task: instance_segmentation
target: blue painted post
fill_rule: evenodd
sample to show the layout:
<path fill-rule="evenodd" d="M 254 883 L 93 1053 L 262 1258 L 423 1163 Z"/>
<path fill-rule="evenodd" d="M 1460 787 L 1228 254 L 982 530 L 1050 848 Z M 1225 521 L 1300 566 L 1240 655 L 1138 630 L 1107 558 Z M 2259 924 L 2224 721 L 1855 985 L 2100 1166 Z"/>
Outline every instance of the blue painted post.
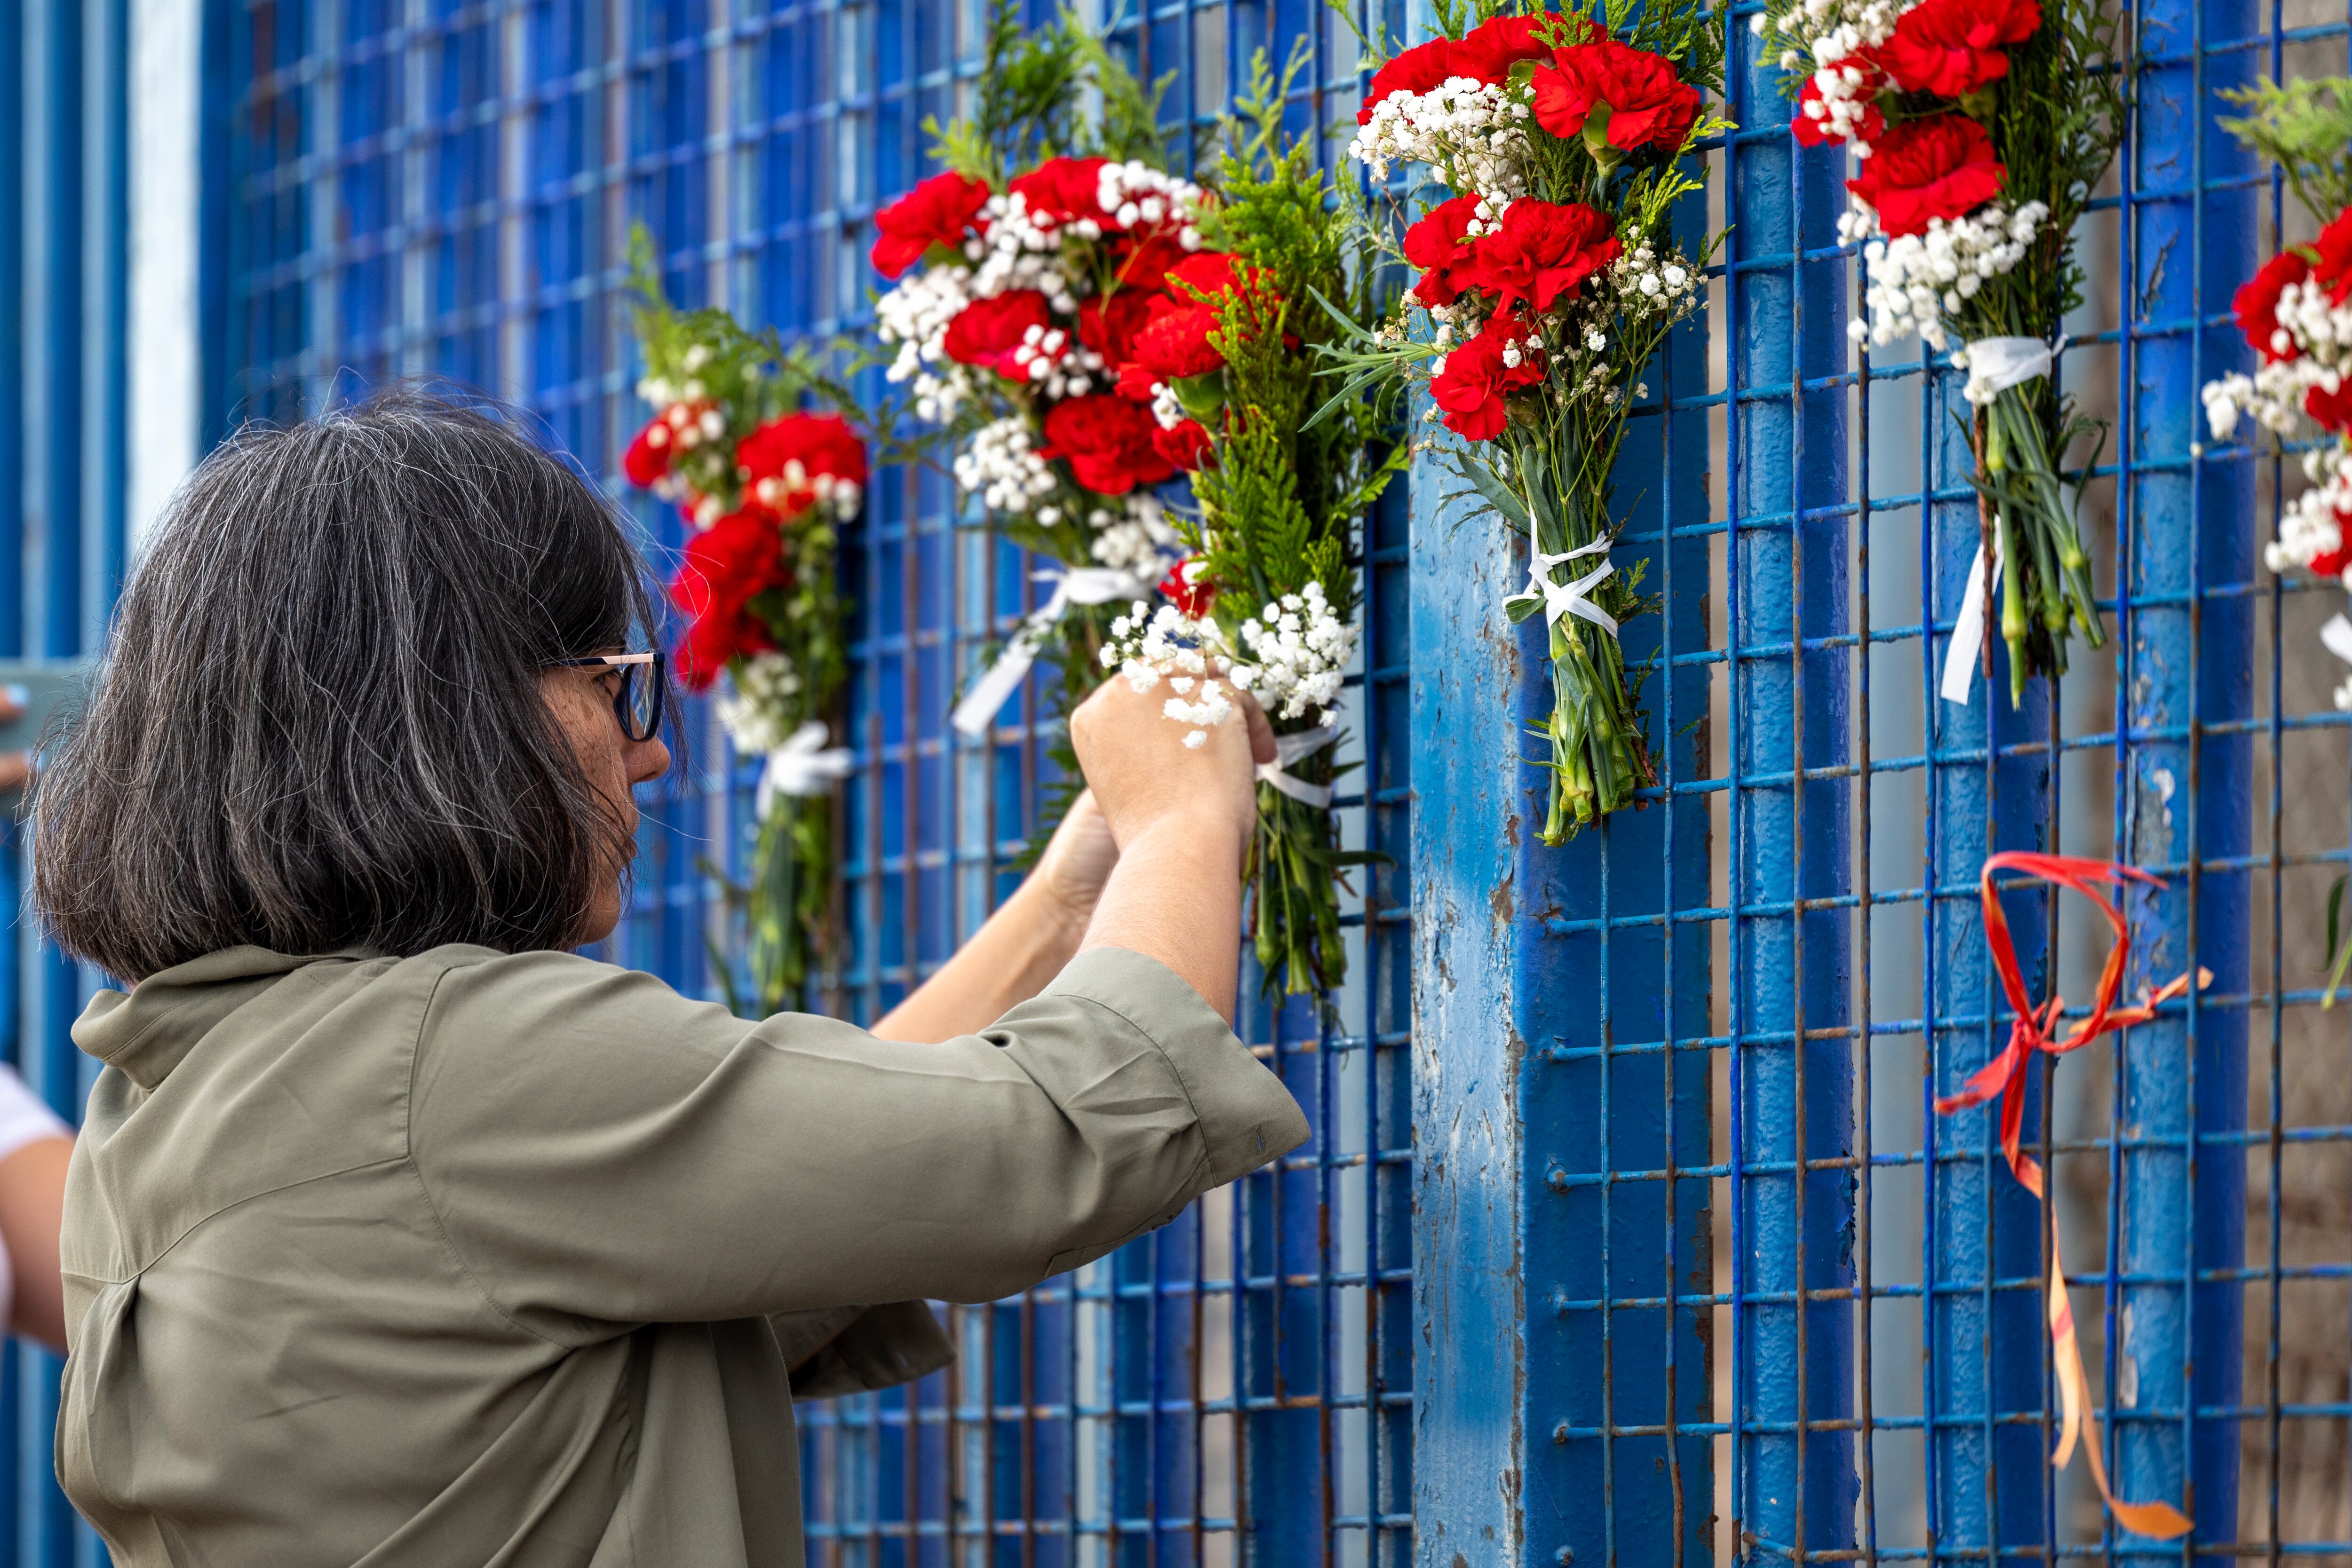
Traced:
<path fill-rule="evenodd" d="M 2045 1258 L 2041 1206 L 2010 1172 L 1999 1148 L 1998 1103 L 1948 1117 L 1935 1114 L 1933 1097 L 1949 1094 L 2007 1042 L 2009 1015 L 1985 940 L 1976 880 L 1985 857 L 1999 850 L 2054 850 L 2056 784 L 2048 751 L 2003 755 L 2003 749 L 2049 742 L 2053 735 L 2051 684 L 2031 680 L 2020 706 L 2011 705 L 2008 652 L 1994 627 L 1992 679 L 1976 678 L 1967 707 L 1930 700 L 1931 754 L 1925 885 L 1935 891 L 1922 910 L 1933 1062 L 1923 1114 L 1928 1161 L 1921 1277 L 1935 1286 L 1923 1303 L 1927 1326 L 1923 1408 L 1930 1418 L 1928 1519 L 1939 1552 L 2037 1544 L 2043 1541 L 2050 1439 L 2043 1427 L 1996 1419 L 2044 1409 L 2042 1301 L 2036 1289 L 1994 1289 L 1994 1281 L 2039 1281 Z M 1968 415 L 1957 373 L 1940 371 L 1927 380 L 1922 471 L 1946 498 L 1932 502 L 1923 580 L 1936 585 L 1935 615 L 1955 622 L 1981 534 L 1979 509 L 1969 485 L 1976 459 L 1959 421 Z M 2029 888 L 2003 899 L 2021 968 L 2035 996 L 2047 993 L 2047 894 Z M 2040 1066 L 2030 1071 L 2025 1136 L 2037 1141 L 2041 1125 Z M 1939 660 L 1948 638 L 1930 642 Z"/>
<path fill-rule="evenodd" d="M 1526 581 L 1526 547 L 1489 511 L 1442 502 L 1460 483 L 1431 459 L 1416 467 L 1411 517 L 1412 752 L 1418 815 L 1412 838 L 1415 1423 L 1416 1561 L 1426 1565 L 1706 1562 L 1714 1502 L 1709 1438 L 1678 1431 L 1706 1420 L 1712 1396 L 1702 1298 L 1712 1289 L 1706 1179 L 1678 1174 L 1709 1161 L 1706 926 L 1671 916 L 1706 904 L 1706 796 L 1688 787 L 1704 773 L 1707 575 L 1704 326 L 1692 324 L 1653 369 L 1618 469 L 1619 570 L 1644 569 L 1663 609 L 1626 628 L 1628 664 L 1656 658 L 1644 693 L 1658 784 L 1643 802 L 1559 849 L 1538 841 L 1549 781 L 1522 737 L 1549 704 L 1544 625 L 1510 626 L 1501 601 Z M 1681 225 L 1685 244 L 1698 247 L 1705 212 L 1694 204 Z"/>
<path fill-rule="evenodd" d="M 2259 24 L 2250 0 L 2147 0 L 2132 32 L 2150 67 L 2139 73 L 2134 141 L 2127 149 L 2126 262 L 2133 333 L 2124 363 L 2129 486 L 2118 719 L 2130 727 L 2116 788 L 2117 837 L 2129 860 L 2164 873 L 2173 885 L 2145 912 L 2132 986 L 2157 985 L 2198 963 L 2214 971 L 2213 996 L 2243 996 L 2249 986 L 2247 875 L 2201 867 L 2250 848 L 2252 736 L 2210 732 L 2252 714 L 2252 599 L 2203 596 L 2254 579 L 2253 466 L 2204 464 L 2198 454 L 2199 385 L 2240 353 L 2225 315 L 2232 288 L 2252 271 L 2257 224 L 2251 163 L 2212 123 L 2215 89 L 2250 80 L 2256 57 L 2246 50 L 2204 56 L 2208 45 L 2248 37 Z M 2237 1532 L 2238 1423 L 2196 1416 L 2196 1406 L 2233 1406 L 2240 1396 L 2242 1288 L 2235 1281 L 2190 1282 L 2191 1272 L 2242 1265 L 2245 1165 L 2234 1147 L 2200 1148 L 2197 1138 L 2242 1128 L 2246 1106 L 2246 1013 L 2191 1000 L 2123 1046 L 2118 1123 L 2136 1141 L 2116 1161 L 2122 1225 L 2110 1214 L 2112 1267 L 2136 1281 L 2107 1283 L 2116 1469 L 2126 1496 L 2186 1499 L 2200 1541 L 2233 1541 Z M 2184 1548 L 2141 1546 L 2145 1554 L 2173 1556 Z"/>
<path fill-rule="evenodd" d="M 1414 1137 L 1414 1494 L 1419 1565 L 1530 1563 L 1521 1525 L 1527 1432 L 1526 1283 L 1521 1266 L 1523 1136 L 1518 1092 L 1526 1045 L 1517 1030 L 1518 862 L 1534 821 L 1515 762 L 1520 690 L 1537 674 L 1501 604 L 1526 577 L 1504 528 L 1440 500 L 1453 487 L 1425 462 L 1412 475 L 1410 557 L 1412 701 L 1409 730 L 1418 804 L 1411 855 L 1413 929 L 1412 1097 Z"/>
<path fill-rule="evenodd" d="M 1730 155 L 1730 512 L 1739 524 L 1731 550 L 1727 617 L 1731 661 L 1731 1106 L 1735 1551 L 1790 1560 L 1853 1544 L 1855 1480 L 1851 1434 L 1810 1429 L 1853 1415 L 1853 1309 L 1846 1300 L 1808 1301 L 1805 1292 L 1843 1291 L 1853 1285 L 1853 1183 L 1849 1169 L 1806 1170 L 1803 1162 L 1852 1156 L 1853 1047 L 1841 1033 L 1851 1021 L 1850 915 L 1842 908 L 1802 910 L 1798 900 L 1837 898 L 1850 891 L 1850 786 L 1811 775 L 1850 762 L 1848 653 L 1820 644 L 1849 631 L 1843 269 L 1827 257 L 1844 198 L 1831 151 L 1800 152 L 1787 134 L 1775 61 L 1759 58 L 1746 28 L 1733 27 L 1736 134 Z"/>

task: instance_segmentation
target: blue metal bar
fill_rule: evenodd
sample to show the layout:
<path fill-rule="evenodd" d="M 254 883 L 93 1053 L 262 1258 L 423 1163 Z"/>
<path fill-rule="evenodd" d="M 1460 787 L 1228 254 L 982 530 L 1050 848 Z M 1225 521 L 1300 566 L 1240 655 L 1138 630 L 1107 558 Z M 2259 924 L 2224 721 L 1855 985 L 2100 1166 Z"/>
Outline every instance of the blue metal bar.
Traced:
<path fill-rule="evenodd" d="M 1997 1103 L 1947 1119 L 1927 1112 L 1936 1138 L 1976 1150 L 1977 1160 L 1939 1176 L 1925 1233 L 1931 1239 L 1930 1281 L 1961 1290 L 1942 1298 L 1932 1313 L 1928 1343 L 1938 1411 L 1976 1416 L 1977 1428 L 1946 1428 L 1935 1443 L 1938 1486 L 1930 1500 L 1937 1544 L 1957 1551 L 2047 1542 L 2046 1445 L 2040 1431 L 1994 1426 L 1994 1411 L 2035 1406 L 2042 1401 L 2042 1313 L 2035 1299 L 1993 1293 L 1995 1278 L 2038 1275 L 2047 1252 L 2040 1206 L 1999 1160 Z M 2057 734 L 2050 681 L 2029 680 L 2021 701 L 2011 706 L 2007 647 L 1991 633 L 1992 675 L 1977 677 L 1968 707 L 1930 699 L 1930 747 L 1972 737 L 1982 742 L 1976 755 L 1929 767 L 1935 832 L 1928 841 L 1928 885 L 1965 883 L 1990 852 L 2051 844 L 2054 772 L 2042 758 L 2007 751 Z M 1933 987 L 1925 998 L 1934 1028 L 1929 1092 L 1948 1095 L 2006 1042 L 2008 1019 L 1975 898 L 1936 903 L 1928 913 Z M 1932 505 L 1931 564 L 1940 613 L 1957 615 L 1972 560 L 1986 537 L 1974 498 Z M 1957 375 L 1946 370 L 1922 381 L 1922 425 L 1933 474 L 1961 481 L 1975 468 Z M 2048 962 L 2046 893 L 2025 888 L 2004 896 L 2019 960 L 2030 986 L 2041 989 Z M 2039 1072 L 2029 1075 L 2028 1123 L 2041 1126 Z"/>
<path fill-rule="evenodd" d="M 1730 152 L 1730 364 L 1735 385 L 1788 388 L 1784 400 L 1730 406 L 1728 438 L 1734 519 L 1783 506 L 1801 517 L 1790 528 L 1734 531 L 1727 626 L 1731 653 L 1732 884 L 1735 902 L 1798 901 L 1843 893 L 1850 882 L 1850 789 L 1843 779 L 1765 785 L 1752 777 L 1846 763 L 1850 675 L 1843 652 L 1803 653 L 1805 636 L 1843 633 L 1850 615 L 1846 525 L 1804 510 L 1844 497 L 1846 452 L 1843 398 L 1808 389 L 1807 379 L 1845 365 L 1842 271 L 1831 264 L 1738 271 L 1744 253 L 1794 254 L 1830 236 L 1843 202 L 1830 156 L 1798 152 L 1784 136 L 1735 146 Z M 1853 1191 L 1838 1172 L 1761 1176 L 1743 1168 L 1755 1162 L 1842 1157 L 1853 1147 L 1853 1061 L 1838 1042 L 1808 1039 L 1809 1030 L 1843 1027 L 1850 1016 L 1849 933 L 1842 914 L 1802 909 L 1780 916 L 1734 916 L 1731 1067 L 1734 1292 L 1837 1289 L 1852 1284 Z M 1852 1547 L 1855 1476 L 1851 1437 L 1815 1424 L 1845 1420 L 1853 1406 L 1853 1316 L 1827 1302 L 1745 1307 L 1734 1301 L 1735 1421 L 1793 1422 L 1791 1436 L 1735 1431 L 1734 1533 L 1784 1542 L 1794 1557 Z M 1733 28 L 1734 119 L 1766 124 L 1780 110 L 1776 62 L 1754 60 L 1748 34 Z M 1743 645 L 1785 635 L 1791 650 L 1786 663 L 1739 662 Z M 1786 1030 L 1787 1047 L 1748 1037 Z"/>
<path fill-rule="evenodd" d="M 2243 600 L 2203 602 L 2204 585 L 2252 576 L 2252 471 L 2200 463 L 2194 423 L 2195 391 L 2231 351 L 2226 328 L 2138 343 L 2126 361 L 2126 462 L 2141 467 L 2129 483 L 2128 593 L 2187 596 L 2187 602 L 2130 611 L 2128 680 L 2117 684 L 2132 726 L 2187 725 L 2187 737 L 2119 749 L 2118 836 L 2132 861 L 2171 862 L 2185 843 L 2189 873 L 2150 909 L 2133 981 L 2157 986 L 2192 965 L 2212 969 L 2217 991 L 2242 992 L 2248 982 L 2249 878 L 2204 872 L 2203 856 L 2245 854 L 2251 830 L 2251 736 L 2205 734 L 2207 724 L 2244 719 L 2252 712 L 2252 606 Z M 2254 15 L 2250 0 L 2143 0 L 2134 38 L 2153 55 L 2181 51 L 2180 62 L 2141 70 L 2127 189 L 2143 193 L 2132 207 L 2131 308 L 2135 319 L 2215 319 L 2255 259 L 2252 192 L 2205 190 L 2207 172 L 2242 175 L 2252 167 L 2208 116 L 2211 91 L 2252 78 L 2250 56 L 2202 57 L 2204 39 L 2249 33 Z M 2242 1287 L 2189 1282 L 2200 1267 L 2238 1265 L 2243 1254 L 2244 1161 L 2203 1161 L 2193 1141 L 2179 1152 L 2151 1149 L 2121 1155 L 2118 1173 L 2126 1221 L 2117 1263 L 2131 1273 L 2170 1272 L 2174 1282 L 2121 1287 L 2114 1402 L 2235 1406 L 2241 1376 Z M 2193 995 L 2184 1013 L 2134 1031 L 2122 1048 L 2120 1115 L 2126 1125 L 2158 1135 L 2242 1128 L 2246 1111 L 2246 1015 L 2203 1008 Z M 2183 1496 L 2204 1540 L 2237 1537 L 2237 1424 L 2202 1421 L 2188 1409 L 2173 1431 L 2125 1423 L 2115 1437 L 2119 1484 L 2127 1496 Z"/>

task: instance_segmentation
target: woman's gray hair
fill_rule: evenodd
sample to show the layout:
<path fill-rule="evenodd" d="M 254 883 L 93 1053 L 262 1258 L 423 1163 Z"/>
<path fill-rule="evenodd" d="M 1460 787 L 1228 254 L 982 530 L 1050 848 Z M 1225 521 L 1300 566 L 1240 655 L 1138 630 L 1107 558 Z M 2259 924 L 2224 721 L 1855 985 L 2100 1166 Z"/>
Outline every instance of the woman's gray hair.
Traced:
<path fill-rule="evenodd" d="M 287 429 L 247 428 L 213 454 L 177 494 L 121 596 L 106 655 L 81 708 L 52 739 L 33 806 L 33 908 L 63 949 L 131 981 L 219 949 L 247 943 L 298 956 L 356 947 L 404 956 L 452 942 L 511 951 L 572 946 L 600 883 L 633 852 L 621 814 L 590 783 L 541 695 L 541 672 L 551 661 L 615 650 L 656 626 L 641 560 L 614 508 L 588 481 L 493 408 L 399 391 Z"/>

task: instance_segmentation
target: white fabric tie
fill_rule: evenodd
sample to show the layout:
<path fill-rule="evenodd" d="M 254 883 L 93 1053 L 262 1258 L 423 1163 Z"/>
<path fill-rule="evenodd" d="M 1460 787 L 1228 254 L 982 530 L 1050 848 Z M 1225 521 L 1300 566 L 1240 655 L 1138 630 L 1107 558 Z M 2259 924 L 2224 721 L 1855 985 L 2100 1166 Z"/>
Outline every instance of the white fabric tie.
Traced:
<path fill-rule="evenodd" d="M 2336 613 L 2321 626 L 2319 635 L 2324 645 L 2341 661 L 2352 664 L 2352 621 L 2348 621 L 2343 613 Z"/>
<path fill-rule="evenodd" d="M 1613 564 L 1605 561 L 1591 573 L 1564 585 L 1552 581 L 1549 573 L 1554 567 L 1582 557 L 1607 553 L 1613 541 L 1604 537 L 1564 553 L 1551 554 L 1531 548 L 1529 591 L 1507 598 L 1506 604 L 1539 599 L 1544 602 L 1547 624 L 1555 624 L 1563 615 L 1573 614 L 1600 626 L 1614 637 L 1618 632 L 1618 622 L 1589 600 L 1590 592 L 1614 573 Z"/>
<path fill-rule="evenodd" d="M 2000 538 L 1997 530 L 1993 537 L 1994 552 L 1990 565 L 1981 541 L 1974 557 L 1942 672 L 1939 689 L 1942 699 L 1964 706 L 1969 705 L 1982 650 L 1989 594 L 2000 579 Z"/>
<path fill-rule="evenodd" d="M 1146 597 L 1154 591 L 1154 583 L 1129 570 L 1104 568 L 1072 568 L 1061 573 L 1037 572 L 1034 580 L 1054 582 L 1052 595 L 1009 638 L 994 663 L 973 683 L 951 712 L 950 724 L 961 734 L 971 738 L 987 733 L 997 712 L 1029 673 L 1044 638 L 1070 604 L 1091 606 Z"/>
<path fill-rule="evenodd" d="M 2053 344 L 2022 335 L 1992 337 L 1967 343 L 1964 351 L 1969 379 L 1963 393 L 1972 404 L 1989 404 L 1999 392 L 2039 376 L 2049 375 L 2069 340 L 2063 333 Z M 1964 706 L 1969 704 L 1973 680 L 1980 661 L 1988 596 L 2000 580 L 1999 534 L 1994 532 L 1994 555 L 1990 566 L 1981 542 L 1974 558 L 1939 684 L 1942 699 Z"/>
<path fill-rule="evenodd" d="M 1969 373 L 1963 394 L 1971 404 L 1989 404 L 1999 392 L 2039 376 L 2053 374 L 2057 357 L 2070 340 L 2063 333 L 2053 344 L 2035 337 L 1997 336 L 1970 341 L 1964 346 L 1965 366 Z"/>
<path fill-rule="evenodd" d="M 1287 796 L 1315 809 L 1328 808 L 1335 792 L 1330 785 L 1318 785 L 1299 779 L 1286 771 L 1290 766 L 1332 743 L 1337 735 L 1336 726 L 1327 725 L 1313 729 L 1276 737 L 1277 757 L 1274 762 L 1256 764 L 1255 778 Z"/>
<path fill-rule="evenodd" d="M 758 815 L 764 820 L 777 794 L 803 797 L 824 793 L 832 782 L 849 777 L 855 768 L 854 754 L 847 748 L 825 747 L 829 732 L 824 722 L 812 720 L 803 724 L 780 746 L 769 751 L 754 800 Z"/>

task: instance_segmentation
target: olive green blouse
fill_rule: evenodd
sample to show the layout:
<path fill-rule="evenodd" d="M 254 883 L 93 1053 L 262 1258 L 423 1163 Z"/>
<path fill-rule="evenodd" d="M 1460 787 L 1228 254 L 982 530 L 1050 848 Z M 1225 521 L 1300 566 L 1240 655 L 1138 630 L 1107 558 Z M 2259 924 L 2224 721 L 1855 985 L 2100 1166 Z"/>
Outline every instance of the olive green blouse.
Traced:
<path fill-rule="evenodd" d="M 895 1043 L 817 1016 L 744 1021 L 646 976 L 572 956 L 448 946 L 404 959 L 226 949 L 94 999 L 73 1033 L 104 1064 L 69 1171 L 62 1249 L 70 1345 L 55 1455 L 61 1483 L 124 1565 L 761 1568 L 803 1561 L 793 1397 L 885 1386 L 938 1369 L 952 1353 L 924 1298 L 986 1301 L 1097 1257 L 1307 1138 L 1298 1106 L 1186 983 L 1151 958 L 1096 948 L 985 1032 L 940 1044 Z"/>

